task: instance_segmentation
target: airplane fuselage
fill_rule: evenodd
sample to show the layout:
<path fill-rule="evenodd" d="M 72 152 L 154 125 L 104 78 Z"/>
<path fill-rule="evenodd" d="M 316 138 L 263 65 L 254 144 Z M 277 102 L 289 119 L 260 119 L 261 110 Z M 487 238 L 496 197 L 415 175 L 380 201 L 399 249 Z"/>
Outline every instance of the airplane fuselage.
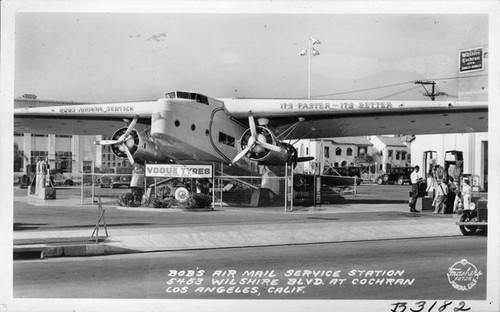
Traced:
<path fill-rule="evenodd" d="M 166 157 L 178 163 L 208 163 L 219 162 L 230 163 L 232 158 L 238 153 L 237 143 L 246 129 L 244 125 L 230 118 L 224 110 L 223 102 L 210 98 L 205 98 L 201 100 L 173 97 L 158 100 L 154 111 L 151 116 L 151 139 Z M 247 161 L 244 159 L 237 163 L 241 166 L 247 166 Z"/>

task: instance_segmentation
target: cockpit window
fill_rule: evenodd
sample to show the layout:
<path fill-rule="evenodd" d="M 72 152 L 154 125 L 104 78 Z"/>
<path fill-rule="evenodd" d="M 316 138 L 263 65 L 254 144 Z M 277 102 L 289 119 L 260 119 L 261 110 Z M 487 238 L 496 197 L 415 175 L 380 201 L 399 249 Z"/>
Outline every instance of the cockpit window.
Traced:
<path fill-rule="evenodd" d="M 209 105 L 208 98 L 205 96 L 200 94 L 188 92 L 179 91 L 176 91 L 172 92 L 166 93 L 166 98 L 169 99 L 177 98 L 182 99 L 187 99 L 194 100 L 197 102 Z"/>

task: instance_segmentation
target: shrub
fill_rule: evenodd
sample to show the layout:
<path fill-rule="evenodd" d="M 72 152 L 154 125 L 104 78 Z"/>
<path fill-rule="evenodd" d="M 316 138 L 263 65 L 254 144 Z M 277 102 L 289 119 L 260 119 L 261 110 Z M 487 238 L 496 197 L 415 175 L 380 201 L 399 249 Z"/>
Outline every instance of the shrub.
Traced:
<path fill-rule="evenodd" d="M 155 208 L 175 208 L 179 206 L 179 203 L 175 198 L 171 197 L 161 198 L 163 197 L 153 197 L 149 202 L 148 207 Z"/>
<path fill-rule="evenodd" d="M 212 205 L 212 201 L 211 197 L 205 194 L 199 193 L 193 193 L 195 194 L 190 194 L 190 195 L 187 200 L 183 203 L 182 204 L 183 208 L 187 209 L 208 208 Z"/>
<path fill-rule="evenodd" d="M 131 207 L 137 207 L 141 206 L 141 200 L 135 194 L 131 193 L 125 193 L 118 197 L 117 202 L 117 203 L 120 206 Z"/>

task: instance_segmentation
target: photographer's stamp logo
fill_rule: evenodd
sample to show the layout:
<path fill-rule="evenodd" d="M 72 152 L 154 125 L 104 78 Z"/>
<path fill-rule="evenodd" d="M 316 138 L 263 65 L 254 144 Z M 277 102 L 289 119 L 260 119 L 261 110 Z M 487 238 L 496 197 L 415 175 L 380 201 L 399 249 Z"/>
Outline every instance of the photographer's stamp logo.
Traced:
<path fill-rule="evenodd" d="M 461 291 L 465 291 L 469 290 L 477 284 L 479 277 L 484 274 L 473 264 L 467 261 L 466 259 L 462 259 L 461 261 L 457 262 L 450 267 L 447 274 L 448 280 L 454 288 Z"/>

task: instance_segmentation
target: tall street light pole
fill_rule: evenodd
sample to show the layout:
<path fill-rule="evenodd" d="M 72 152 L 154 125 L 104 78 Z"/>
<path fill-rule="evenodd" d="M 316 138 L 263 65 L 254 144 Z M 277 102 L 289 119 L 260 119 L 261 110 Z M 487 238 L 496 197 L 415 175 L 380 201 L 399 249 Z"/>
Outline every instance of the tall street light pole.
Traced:
<path fill-rule="evenodd" d="M 308 48 L 305 49 L 300 52 L 300 56 L 305 56 L 307 53 L 308 57 L 308 99 L 312 98 L 311 97 L 311 56 L 317 56 L 321 54 L 315 49 L 314 49 L 313 45 L 317 44 L 321 44 L 321 42 L 317 39 L 310 37 L 309 40 L 308 44 Z"/>

